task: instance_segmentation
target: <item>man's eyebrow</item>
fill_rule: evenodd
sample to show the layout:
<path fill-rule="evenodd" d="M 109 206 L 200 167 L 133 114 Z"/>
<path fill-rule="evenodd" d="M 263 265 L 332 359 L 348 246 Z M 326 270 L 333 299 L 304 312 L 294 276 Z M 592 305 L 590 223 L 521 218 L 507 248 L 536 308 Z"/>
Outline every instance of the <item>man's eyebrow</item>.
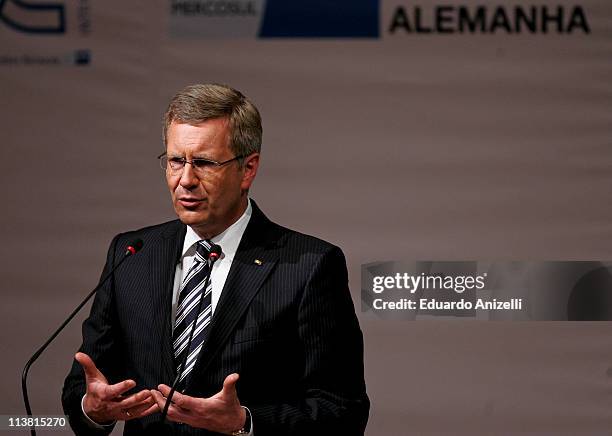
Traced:
<path fill-rule="evenodd" d="M 209 156 L 204 156 L 200 155 L 198 156 L 192 156 L 192 159 L 204 160 L 211 161 L 216 161 L 215 159 Z M 172 158 L 184 158 L 186 157 L 182 154 L 178 153 L 166 153 L 167 157 Z"/>

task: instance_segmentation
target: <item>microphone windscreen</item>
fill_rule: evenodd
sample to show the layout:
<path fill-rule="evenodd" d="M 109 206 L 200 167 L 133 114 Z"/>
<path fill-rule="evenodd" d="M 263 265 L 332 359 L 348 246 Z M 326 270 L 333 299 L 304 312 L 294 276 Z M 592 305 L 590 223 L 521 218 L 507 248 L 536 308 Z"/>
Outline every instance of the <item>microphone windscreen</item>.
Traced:
<path fill-rule="evenodd" d="M 212 259 L 216 260 L 220 258 L 222 254 L 222 249 L 219 245 L 215 244 L 212 244 L 210 251 L 209 258 Z"/>
<path fill-rule="evenodd" d="M 127 246 L 126 251 L 133 255 L 134 254 L 135 254 L 142 249 L 143 245 L 143 243 L 142 239 L 138 238 L 139 239 L 135 239 Z"/>

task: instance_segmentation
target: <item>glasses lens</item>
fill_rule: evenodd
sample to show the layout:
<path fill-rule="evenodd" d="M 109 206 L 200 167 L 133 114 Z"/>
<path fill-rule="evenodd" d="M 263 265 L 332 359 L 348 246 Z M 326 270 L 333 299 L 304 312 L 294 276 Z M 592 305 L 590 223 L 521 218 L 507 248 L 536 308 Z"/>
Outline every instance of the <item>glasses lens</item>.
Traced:
<path fill-rule="evenodd" d="M 168 169 L 174 173 L 181 171 L 184 167 L 186 161 L 182 158 L 176 157 L 172 157 L 168 159 Z"/>
<path fill-rule="evenodd" d="M 194 169 L 195 170 L 202 174 L 206 173 L 208 169 L 209 170 L 219 165 L 218 164 L 217 162 L 211 161 L 207 159 L 193 159 L 191 163 Z"/>

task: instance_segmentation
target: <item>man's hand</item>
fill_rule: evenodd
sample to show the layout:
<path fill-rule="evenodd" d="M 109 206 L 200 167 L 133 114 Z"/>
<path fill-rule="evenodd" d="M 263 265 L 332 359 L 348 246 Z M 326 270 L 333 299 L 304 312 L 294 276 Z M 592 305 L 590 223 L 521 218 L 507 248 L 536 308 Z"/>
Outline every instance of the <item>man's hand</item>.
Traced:
<path fill-rule="evenodd" d="M 145 416 L 159 411 L 158 405 L 152 396 L 150 391 L 145 389 L 135 394 L 125 397 L 124 393 L 133 388 L 137 384 L 132 380 L 125 380 L 117 384 L 109 385 L 108 380 L 98 369 L 90 357 L 86 354 L 78 352 L 75 357 L 84 370 L 86 381 L 86 393 L 83 403 L 83 408 L 88 417 L 97 423 L 102 424 L 118 420 L 128 420 Z"/>
<path fill-rule="evenodd" d="M 173 393 L 172 402 L 168 410 L 167 418 L 171 421 L 184 423 L 197 428 L 202 428 L 221 433 L 230 434 L 244 427 L 246 419 L 246 412 L 241 406 L 238 398 L 235 385 L 239 378 L 238 374 L 234 373 L 227 376 L 224 381 L 222 390 L 210 398 L 201 398 L 191 397 L 177 392 Z M 157 390 L 150 390 L 160 410 L 163 410 L 170 387 L 166 385 L 160 384 Z"/>

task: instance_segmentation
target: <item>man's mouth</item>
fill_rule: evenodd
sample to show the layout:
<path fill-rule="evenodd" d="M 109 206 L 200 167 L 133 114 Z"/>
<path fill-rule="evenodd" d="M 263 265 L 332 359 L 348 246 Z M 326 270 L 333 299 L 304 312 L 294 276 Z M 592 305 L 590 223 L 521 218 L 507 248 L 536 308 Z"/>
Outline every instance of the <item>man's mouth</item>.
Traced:
<path fill-rule="evenodd" d="M 205 200 L 193 197 L 181 197 L 179 198 L 178 199 L 178 203 L 182 206 L 186 208 L 192 208 L 197 206 L 202 202 Z"/>

